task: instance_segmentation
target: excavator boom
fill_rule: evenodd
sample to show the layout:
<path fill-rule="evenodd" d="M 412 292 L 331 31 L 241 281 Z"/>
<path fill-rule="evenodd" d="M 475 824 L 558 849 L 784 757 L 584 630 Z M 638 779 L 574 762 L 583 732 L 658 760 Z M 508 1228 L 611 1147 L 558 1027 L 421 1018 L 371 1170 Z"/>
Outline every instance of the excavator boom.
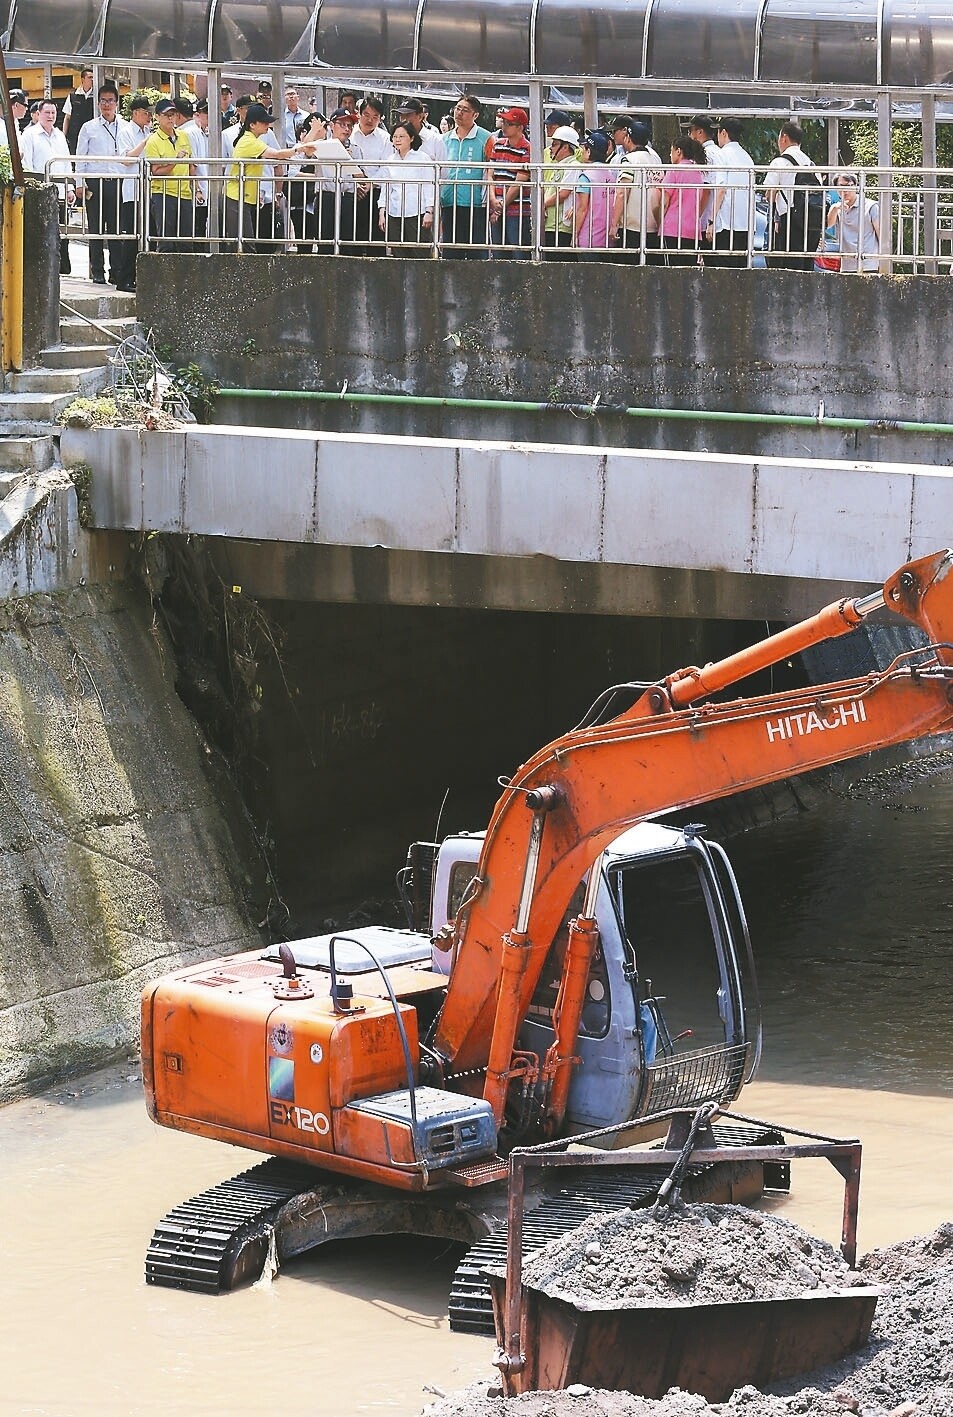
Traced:
<path fill-rule="evenodd" d="M 515 1040 L 552 941 L 580 879 L 614 837 L 639 821 L 859 756 L 879 748 L 953 729 L 953 554 L 947 551 L 905 565 L 874 595 L 831 605 L 814 617 L 717 664 L 680 671 L 643 692 L 633 706 L 609 721 L 575 729 L 538 752 L 516 772 L 495 807 L 473 885 L 455 923 L 456 962 L 433 1042 L 449 1073 L 486 1067 L 485 1097 L 501 1121 Z M 727 702 L 704 701 L 750 675 L 815 643 L 846 633 L 883 606 L 922 628 L 930 646 L 901 656 L 886 671 L 823 686 Z"/>

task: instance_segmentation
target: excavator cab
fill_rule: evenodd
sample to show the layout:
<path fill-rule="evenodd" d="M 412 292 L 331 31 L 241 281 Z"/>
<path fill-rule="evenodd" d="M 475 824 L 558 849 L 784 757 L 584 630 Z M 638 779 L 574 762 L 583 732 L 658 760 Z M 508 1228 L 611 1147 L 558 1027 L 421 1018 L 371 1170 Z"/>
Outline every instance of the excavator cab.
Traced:
<path fill-rule="evenodd" d="M 697 1106 L 706 1101 L 730 1102 L 755 1072 L 760 1057 L 761 1037 L 760 1010 L 749 934 L 735 877 L 723 848 L 704 839 L 700 828 L 690 827 L 676 834 L 668 848 L 627 857 L 618 850 L 642 829 L 627 833 L 606 856 L 605 870 L 609 896 L 624 949 L 628 954 L 631 985 L 638 1005 L 637 1024 L 642 1036 L 643 1065 L 636 1115 L 665 1108 Z"/>
<path fill-rule="evenodd" d="M 760 1016 L 749 936 L 734 874 L 723 850 L 692 827 L 682 831 L 646 822 L 622 834 L 594 865 L 603 878 L 595 906 L 600 939 L 590 972 L 577 1049 L 580 1060 L 570 1086 L 565 1125 L 572 1130 L 606 1126 L 669 1107 L 692 1107 L 707 1101 L 731 1102 L 754 1073 L 760 1053 Z M 562 930 L 549 954 L 519 1039 L 520 1046 L 543 1055 L 553 1038 L 551 1018 L 560 979 Z M 565 923 L 579 906 L 574 899 Z"/>
<path fill-rule="evenodd" d="M 760 1017 L 749 935 L 735 877 L 723 848 L 705 839 L 700 828 L 677 829 L 644 822 L 622 834 L 592 867 L 602 876 L 595 906 L 599 937 L 589 973 L 566 1115 L 566 1129 L 575 1131 L 612 1125 L 664 1108 L 733 1100 L 755 1071 L 760 1053 Z M 520 1049 L 543 1058 L 554 1039 L 552 1018 L 563 974 L 569 920 L 580 912 L 586 884 L 582 881 L 570 904 L 542 971 L 516 1043 Z M 480 833 L 450 837 L 439 848 L 433 873 L 432 924 L 435 932 L 456 912 L 474 874 L 484 836 Z M 521 1116 L 509 1118 L 516 1131 L 531 1129 L 533 1098 L 527 1098 Z M 437 949 L 433 968 L 449 970 L 450 957 Z"/>

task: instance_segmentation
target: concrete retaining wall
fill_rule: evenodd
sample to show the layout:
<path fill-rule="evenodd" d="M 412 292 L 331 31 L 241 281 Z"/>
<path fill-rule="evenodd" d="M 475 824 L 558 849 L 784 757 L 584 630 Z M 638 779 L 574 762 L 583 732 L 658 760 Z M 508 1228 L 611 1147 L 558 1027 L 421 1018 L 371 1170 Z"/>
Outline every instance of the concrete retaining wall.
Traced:
<path fill-rule="evenodd" d="M 40 593 L 50 594 L 124 576 L 128 558 L 128 538 L 118 534 L 91 534 L 80 525 L 76 483 L 62 468 L 25 477 L 0 501 L 0 601 Z M 81 495 L 85 495 L 85 473 L 78 473 Z"/>
<path fill-rule="evenodd" d="M 227 819 L 242 819 L 215 791 L 208 775 L 211 758 L 197 727 L 175 695 L 173 658 L 142 594 L 123 586 L 6 601 L 0 607 L 0 904 L 4 926 L 0 955 L 0 1101 L 54 1077 L 95 1065 L 137 1039 L 139 994 L 146 981 L 183 961 L 254 946 L 258 937 L 242 909 L 247 880 Z"/>
<path fill-rule="evenodd" d="M 386 601 L 402 598 L 376 576 L 362 583 L 337 561 L 338 592 L 310 587 L 301 547 L 411 557 L 411 602 L 733 618 L 785 618 L 807 613 L 842 591 L 880 583 L 898 564 L 953 542 L 953 471 L 913 466 L 737 458 L 523 445 L 224 430 L 197 427 L 179 431 L 64 429 L 63 460 L 93 467 L 90 496 L 93 526 L 193 534 L 253 542 L 241 557 L 245 588 L 258 595 Z"/>
<path fill-rule="evenodd" d="M 953 406 L 944 353 L 953 306 L 953 282 L 948 278 L 832 277 L 814 273 L 620 267 L 607 263 L 559 264 L 436 262 L 299 256 L 140 257 L 139 312 L 174 365 L 196 361 L 225 385 L 279 390 L 338 389 L 519 400 L 564 401 L 688 409 L 698 415 L 692 423 L 651 423 L 602 413 L 586 420 L 554 408 L 541 415 L 371 406 L 220 403 L 221 421 L 348 431 L 718 451 L 731 453 L 951 462 L 953 439 L 872 430 L 861 433 L 716 424 L 704 419 L 705 409 L 816 415 L 822 401 L 828 415 L 953 422 Z"/>
<path fill-rule="evenodd" d="M 26 368 L 40 363 L 40 351 L 45 347 L 56 343 L 59 336 L 59 237 L 57 192 L 55 188 L 31 183 L 24 191 L 24 336 L 23 361 Z"/>

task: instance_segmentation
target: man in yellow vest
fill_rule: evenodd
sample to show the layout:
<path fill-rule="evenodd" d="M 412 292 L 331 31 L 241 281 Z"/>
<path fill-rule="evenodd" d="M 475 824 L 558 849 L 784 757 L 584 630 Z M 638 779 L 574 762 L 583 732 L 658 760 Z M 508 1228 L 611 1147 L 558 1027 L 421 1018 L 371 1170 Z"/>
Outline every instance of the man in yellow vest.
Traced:
<path fill-rule="evenodd" d="M 176 105 L 171 99 L 162 99 L 154 107 L 157 129 L 147 141 L 143 154 L 149 165 L 150 177 L 150 198 L 149 202 L 152 249 L 159 252 L 186 253 L 193 251 L 192 239 L 194 232 L 194 192 L 193 181 L 196 171 L 188 135 L 176 127 Z"/>

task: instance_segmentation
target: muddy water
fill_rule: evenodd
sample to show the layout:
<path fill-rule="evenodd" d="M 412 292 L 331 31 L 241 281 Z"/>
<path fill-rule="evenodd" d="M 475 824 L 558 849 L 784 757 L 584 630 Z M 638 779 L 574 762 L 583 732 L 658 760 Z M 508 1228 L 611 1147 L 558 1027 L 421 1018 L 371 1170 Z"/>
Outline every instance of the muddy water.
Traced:
<path fill-rule="evenodd" d="M 212 1300 L 148 1287 L 142 1281 L 142 1258 L 154 1220 L 178 1200 L 244 1167 L 247 1154 L 153 1128 L 142 1110 L 140 1090 L 129 1066 L 4 1109 L 0 1126 L 0 1412 L 53 1415 L 246 1413 L 413 1414 L 428 1399 L 424 1384 L 446 1389 L 489 1373 L 490 1342 L 448 1333 L 445 1302 L 454 1258 L 435 1243 L 387 1240 L 329 1247 L 295 1264 L 274 1283 Z M 741 1106 L 750 1113 L 836 1135 L 860 1135 L 865 1145 L 860 1247 L 892 1242 L 953 1216 L 953 1075 L 949 1041 L 953 1034 L 953 886 L 953 773 L 908 780 L 845 800 L 833 798 L 816 813 L 735 841 L 732 850 L 751 915 L 764 991 L 767 1045 L 761 1080 L 745 1092 Z M 808 1162 L 795 1169 L 793 1195 L 780 1209 L 833 1242 L 839 1238 L 841 1182 L 826 1162 Z"/>

